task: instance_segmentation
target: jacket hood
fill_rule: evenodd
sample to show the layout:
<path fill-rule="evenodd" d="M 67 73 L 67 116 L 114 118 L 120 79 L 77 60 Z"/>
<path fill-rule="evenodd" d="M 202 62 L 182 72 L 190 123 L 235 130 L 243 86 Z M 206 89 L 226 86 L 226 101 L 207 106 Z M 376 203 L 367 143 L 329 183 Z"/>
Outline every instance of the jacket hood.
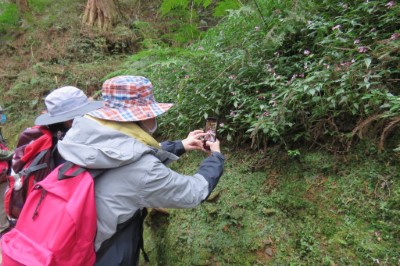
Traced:
<path fill-rule="evenodd" d="M 93 169 L 102 169 L 113 168 L 128 164 L 138 160 L 146 153 L 150 153 L 155 154 L 158 158 L 157 154 L 162 154 L 163 152 L 154 148 L 151 148 L 132 137 L 126 135 L 116 130 L 100 125 L 94 120 L 83 117 L 74 118 L 73 126 L 67 133 L 63 140 L 58 142 L 58 148 L 59 152 L 64 159 L 86 168 Z"/>

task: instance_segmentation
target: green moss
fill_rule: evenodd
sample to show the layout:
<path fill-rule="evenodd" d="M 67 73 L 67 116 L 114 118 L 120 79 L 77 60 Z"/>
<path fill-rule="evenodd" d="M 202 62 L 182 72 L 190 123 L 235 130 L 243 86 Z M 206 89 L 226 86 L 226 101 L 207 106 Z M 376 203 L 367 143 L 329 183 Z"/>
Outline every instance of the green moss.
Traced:
<path fill-rule="evenodd" d="M 303 159 L 288 162 L 286 157 L 269 159 L 268 154 L 264 154 L 268 167 L 259 171 L 248 171 L 255 160 L 252 153 L 241 151 L 225 154 L 229 159 L 223 176 L 214 193 L 218 194 L 211 201 L 189 210 L 172 210 L 167 222 L 157 228 L 147 228 L 151 233 L 146 241 L 151 248 L 150 254 L 155 265 L 329 265 L 333 264 L 348 265 L 360 264 L 371 265 L 378 259 L 393 265 L 397 264 L 399 235 L 392 219 L 396 210 L 399 187 L 398 174 L 392 175 L 393 180 L 391 196 L 386 192 L 385 197 L 376 197 L 378 191 L 370 190 L 378 179 L 372 177 L 377 173 L 387 177 L 399 170 L 397 165 L 383 165 L 379 162 L 385 158 L 375 157 L 358 160 L 360 154 L 354 153 L 343 156 L 336 156 L 325 153 L 302 151 Z M 175 170 L 192 175 L 204 157 L 199 153 L 186 154 L 182 161 L 174 165 Z M 327 170 L 326 164 L 335 165 L 334 170 Z M 306 173 L 301 169 L 309 169 Z"/>

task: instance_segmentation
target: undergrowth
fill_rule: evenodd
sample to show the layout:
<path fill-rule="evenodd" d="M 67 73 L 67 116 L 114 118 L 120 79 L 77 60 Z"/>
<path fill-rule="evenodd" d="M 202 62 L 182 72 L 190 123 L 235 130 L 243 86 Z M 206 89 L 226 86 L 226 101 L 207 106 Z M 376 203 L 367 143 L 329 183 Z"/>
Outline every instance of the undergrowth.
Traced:
<path fill-rule="evenodd" d="M 227 158 L 225 172 L 216 190 L 204 204 L 192 210 L 170 210 L 170 217 L 153 211 L 146 222 L 146 249 L 155 265 L 398 265 L 400 235 L 399 136 L 400 112 L 399 83 L 399 4 L 394 1 L 292 1 L 286 0 L 228 1 L 168 1 L 126 1 L 120 1 L 127 19 L 108 33 L 80 25 L 80 17 L 85 3 L 81 1 L 30 0 L 31 13 L 19 15 L 14 4 L 0 4 L 0 53 L 3 63 L 0 69 L 0 104 L 6 109 L 7 123 L 2 131 L 12 148 L 22 128 L 32 125 L 34 119 L 44 108 L 43 99 L 51 90 L 63 85 L 75 85 L 94 98 L 99 98 L 101 82 L 117 74 L 144 75 L 152 81 L 157 101 L 175 103 L 174 108 L 159 118 L 159 138 L 183 138 L 189 130 L 202 127 L 206 116 L 217 116 L 220 122 L 218 133 Z M 174 165 L 174 169 L 190 174 L 195 172 L 203 156 L 193 152 Z M 139 3 L 146 8 L 135 10 L 131 2 Z"/>
<path fill-rule="evenodd" d="M 390 132 L 399 126 L 398 53 L 400 36 L 398 31 L 399 21 L 395 19 L 400 5 L 383 1 L 365 1 L 345 2 L 338 5 L 330 1 L 319 2 L 311 1 L 258 1 L 258 6 L 244 6 L 238 10 L 233 10 L 215 27 L 209 30 L 203 38 L 186 49 L 153 48 L 133 56 L 127 60 L 125 66 L 109 75 L 128 74 L 148 76 L 155 84 L 158 99 L 177 103 L 160 124 L 165 134 L 187 133 L 188 127 L 197 126 L 209 115 L 218 116 L 221 122 L 219 133 L 235 146 L 247 145 L 259 149 L 278 144 L 289 152 L 299 145 L 307 145 L 335 152 L 347 152 L 356 140 L 365 137 L 380 143 L 379 149 L 383 150 Z M 325 7 L 336 6 L 332 10 Z"/>
<path fill-rule="evenodd" d="M 399 259 L 398 246 L 400 239 L 399 215 L 398 206 L 400 191 L 398 161 L 384 156 L 368 156 L 356 153 L 340 156 L 325 153 L 303 151 L 301 159 L 290 158 L 285 154 L 270 150 L 266 152 L 237 151 L 236 153 L 228 153 L 224 175 L 209 200 L 199 207 L 189 210 L 170 210 L 170 217 L 154 214 L 147 219 L 145 248 L 150 255 L 151 265 L 397 265 Z M 198 154 L 188 154 L 173 166 L 187 174 L 192 174 L 204 156 Z"/>

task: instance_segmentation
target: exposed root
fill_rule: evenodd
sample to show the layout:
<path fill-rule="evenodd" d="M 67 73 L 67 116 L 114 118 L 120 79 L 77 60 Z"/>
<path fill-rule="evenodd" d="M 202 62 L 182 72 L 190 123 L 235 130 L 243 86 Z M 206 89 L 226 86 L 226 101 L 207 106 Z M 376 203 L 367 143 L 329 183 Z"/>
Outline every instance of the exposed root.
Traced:
<path fill-rule="evenodd" d="M 379 151 L 383 151 L 384 149 L 384 143 L 387 136 L 400 122 L 400 116 L 399 116 L 392 118 L 388 125 L 384 128 L 380 137 L 380 141 L 378 147 Z"/>
<path fill-rule="evenodd" d="M 361 139 L 363 139 L 365 133 L 368 129 L 372 122 L 376 121 L 377 120 L 383 116 L 383 114 L 378 114 L 371 116 L 364 120 L 358 123 L 358 125 L 354 128 L 352 132 L 352 136 L 356 135 Z"/>

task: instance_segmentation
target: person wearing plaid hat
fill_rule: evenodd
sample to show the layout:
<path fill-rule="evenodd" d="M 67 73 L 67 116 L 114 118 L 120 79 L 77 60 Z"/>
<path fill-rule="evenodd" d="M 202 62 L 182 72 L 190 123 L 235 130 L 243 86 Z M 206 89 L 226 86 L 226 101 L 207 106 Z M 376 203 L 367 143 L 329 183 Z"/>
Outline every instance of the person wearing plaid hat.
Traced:
<path fill-rule="evenodd" d="M 95 241 L 95 247 L 97 258 L 96 265 L 137 265 L 142 244 L 143 221 L 147 208 L 192 208 L 203 202 L 210 194 L 217 184 L 223 172 L 225 157 L 221 154 L 219 141 L 207 142 L 210 151 L 204 150 L 202 138 L 207 134 L 200 130 L 193 131 L 183 140 L 158 143 L 152 136 L 157 127 L 156 117 L 169 110 L 174 104 L 156 102 L 153 93 L 153 86 L 147 78 L 139 76 L 118 76 L 105 81 L 102 88 L 103 107 L 74 120 L 73 125 L 59 145 L 59 153 L 68 161 L 89 169 L 107 169 L 104 173 L 95 179 L 95 191 L 97 214 L 97 233 Z M 210 154 L 203 161 L 195 174 L 191 176 L 180 174 L 167 167 L 167 164 L 178 159 L 184 152 L 191 150 L 201 150 Z"/>

